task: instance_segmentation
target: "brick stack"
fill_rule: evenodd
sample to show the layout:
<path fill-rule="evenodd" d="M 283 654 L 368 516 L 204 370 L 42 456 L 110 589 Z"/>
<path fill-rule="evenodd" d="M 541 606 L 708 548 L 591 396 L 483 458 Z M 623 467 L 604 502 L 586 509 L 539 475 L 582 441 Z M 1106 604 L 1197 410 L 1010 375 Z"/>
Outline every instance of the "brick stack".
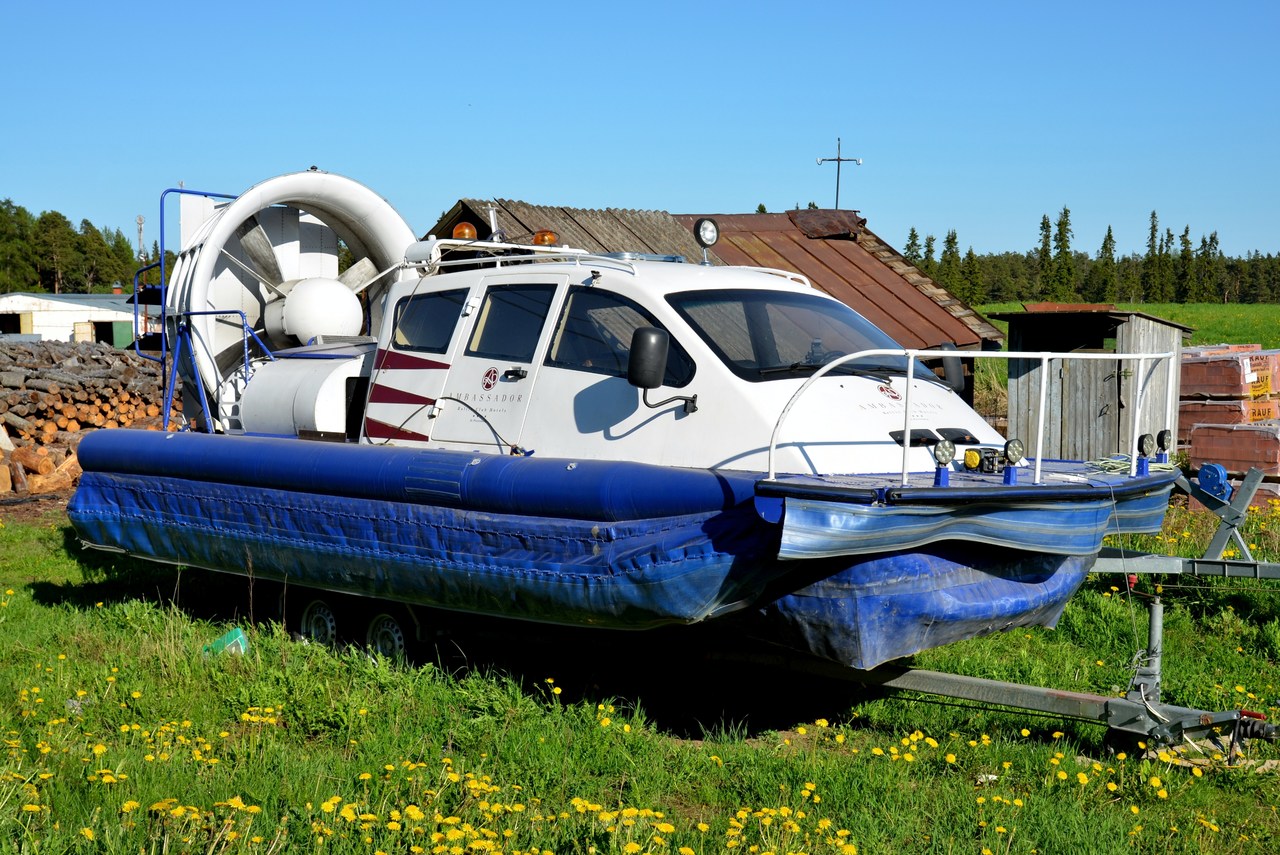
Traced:
<path fill-rule="evenodd" d="M 1232 473 L 1239 474 L 1255 467 L 1270 475 L 1280 475 L 1280 393 L 1280 350 L 1263 350 L 1257 345 L 1219 345 L 1184 349 L 1181 372 L 1181 398 L 1179 406 L 1179 442 L 1187 450 L 1191 467 L 1196 470 L 1204 463 L 1218 463 Z"/>

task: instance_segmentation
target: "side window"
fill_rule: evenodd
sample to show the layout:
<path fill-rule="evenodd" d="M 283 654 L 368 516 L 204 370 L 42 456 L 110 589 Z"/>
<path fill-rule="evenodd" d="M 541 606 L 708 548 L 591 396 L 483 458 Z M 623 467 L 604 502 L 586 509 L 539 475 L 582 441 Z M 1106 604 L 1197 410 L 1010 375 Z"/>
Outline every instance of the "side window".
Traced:
<path fill-rule="evenodd" d="M 626 377 L 631 337 L 636 328 L 646 326 L 660 326 L 649 313 L 633 302 L 616 294 L 590 289 L 575 288 L 571 291 L 557 326 L 546 361 L 549 365 L 611 376 Z M 673 338 L 669 351 L 664 385 L 675 387 L 687 385 L 694 375 L 694 363 Z"/>
<path fill-rule="evenodd" d="M 493 287 L 486 293 L 480 314 L 466 351 L 466 355 L 520 362 L 531 362 L 535 354 L 537 343 L 555 291 L 555 285 L 518 285 Z"/>
<path fill-rule="evenodd" d="M 446 353 L 468 293 L 467 288 L 442 292 L 411 295 L 396 303 L 393 337 L 393 345 L 399 349 L 442 354 Z"/>

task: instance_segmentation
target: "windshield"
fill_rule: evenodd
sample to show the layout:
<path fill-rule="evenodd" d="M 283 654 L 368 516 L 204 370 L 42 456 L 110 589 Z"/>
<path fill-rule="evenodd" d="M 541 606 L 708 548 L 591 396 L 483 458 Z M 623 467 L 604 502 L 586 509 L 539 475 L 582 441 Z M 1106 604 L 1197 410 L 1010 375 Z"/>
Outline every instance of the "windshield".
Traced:
<path fill-rule="evenodd" d="M 684 292 L 668 296 L 669 302 L 734 373 L 752 382 L 810 373 L 830 361 L 849 353 L 874 349 L 901 349 L 901 345 L 844 304 L 817 295 L 744 289 L 738 290 Z M 906 369 L 906 357 L 876 356 L 852 361 L 830 372 L 836 374 L 903 375 Z M 917 360 L 915 375 L 935 381 L 937 377 Z"/>

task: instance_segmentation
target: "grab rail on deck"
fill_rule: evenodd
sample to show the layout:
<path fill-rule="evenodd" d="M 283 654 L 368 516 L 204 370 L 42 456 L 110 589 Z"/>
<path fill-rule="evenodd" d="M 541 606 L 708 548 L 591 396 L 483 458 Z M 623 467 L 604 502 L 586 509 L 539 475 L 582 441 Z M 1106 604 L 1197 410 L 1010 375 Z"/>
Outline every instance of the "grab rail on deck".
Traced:
<path fill-rule="evenodd" d="M 1039 409 L 1036 432 L 1034 483 L 1041 483 L 1041 464 L 1049 364 L 1051 360 L 1116 361 L 1137 360 L 1137 375 L 1142 378 L 1132 419 L 1133 427 L 1130 448 L 1136 448 L 1143 402 L 1148 384 L 1160 362 L 1168 361 L 1171 367 L 1167 379 L 1167 399 L 1169 403 L 1168 423 L 1173 425 L 1175 416 L 1173 389 L 1174 381 L 1173 360 L 1178 354 L 1173 351 L 1157 353 L 1069 353 L 1006 351 L 959 351 L 936 349 L 872 349 L 847 354 L 824 364 L 808 378 L 792 396 L 782 410 L 772 432 L 768 452 L 768 480 L 776 478 L 775 451 L 784 422 L 797 401 L 822 377 L 843 364 L 862 358 L 884 356 L 907 357 L 907 371 L 904 395 L 904 423 L 901 486 L 909 486 L 908 462 L 910 453 L 912 380 L 911 366 L 917 358 L 953 358 L 960 354 L 977 358 L 1034 359 L 1040 362 L 1038 390 Z M 1130 476 L 1137 473 L 1137 455 L 1133 453 L 1130 465 Z M 1150 371 L 1146 370 L 1147 361 L 1154 361 Z"/>

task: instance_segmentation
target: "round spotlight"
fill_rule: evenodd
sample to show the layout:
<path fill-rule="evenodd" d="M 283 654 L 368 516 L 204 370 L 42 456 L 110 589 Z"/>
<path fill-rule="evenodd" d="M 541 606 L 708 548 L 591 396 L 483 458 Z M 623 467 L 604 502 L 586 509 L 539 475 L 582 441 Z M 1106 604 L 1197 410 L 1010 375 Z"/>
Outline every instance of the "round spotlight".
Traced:
<path fill-rule="evenodd" d="M 981 465 L 982 459 L 982 455 L 980 451 L 974 448 L 970 448 L 965 451 L 963 459 L 963 463 L 966 469 L 970 471 L 977 470 Z"/>
<path fill-rule="evenodd" d="M 1138 440 L 1138 451 L 1141 456 L 1149 456 L 1154 452 L 1156 445 L 1156 440 L 1154 436 L 1150 434 L 1142 434 Z"/>
<path fill-rule="evenodd" d="M 1171 431 L 1167 429 L 1163 429 L 1157 433 L 1156 438 L 1157 449 L 1162 452 L 1166 452 L 1173 446 L 1173 435 Z"/>
<path fill-rule="evenodd" d="M 701 218 L 695 222 L 694 229 L 694 236 L 699 245 L 704 248 L 709 248 L 715 244 L 718 240 L 719 233 L 718 224 L 712 218 Z"/>
<path fill-rule="evenodd" d="M 935 461 L 938 466 L 947 466 L 954 460 L 956 451 L 954 442 L 944 439 L 933 445 L 932 452 Z"/>
<path fill-rule="evenodd" d="M 1019 439 L 1011 439 L 1004 445 L 1004 456 L 1007 463 L 1014 466 L 1025 458 L 1025 444 Z"/>

